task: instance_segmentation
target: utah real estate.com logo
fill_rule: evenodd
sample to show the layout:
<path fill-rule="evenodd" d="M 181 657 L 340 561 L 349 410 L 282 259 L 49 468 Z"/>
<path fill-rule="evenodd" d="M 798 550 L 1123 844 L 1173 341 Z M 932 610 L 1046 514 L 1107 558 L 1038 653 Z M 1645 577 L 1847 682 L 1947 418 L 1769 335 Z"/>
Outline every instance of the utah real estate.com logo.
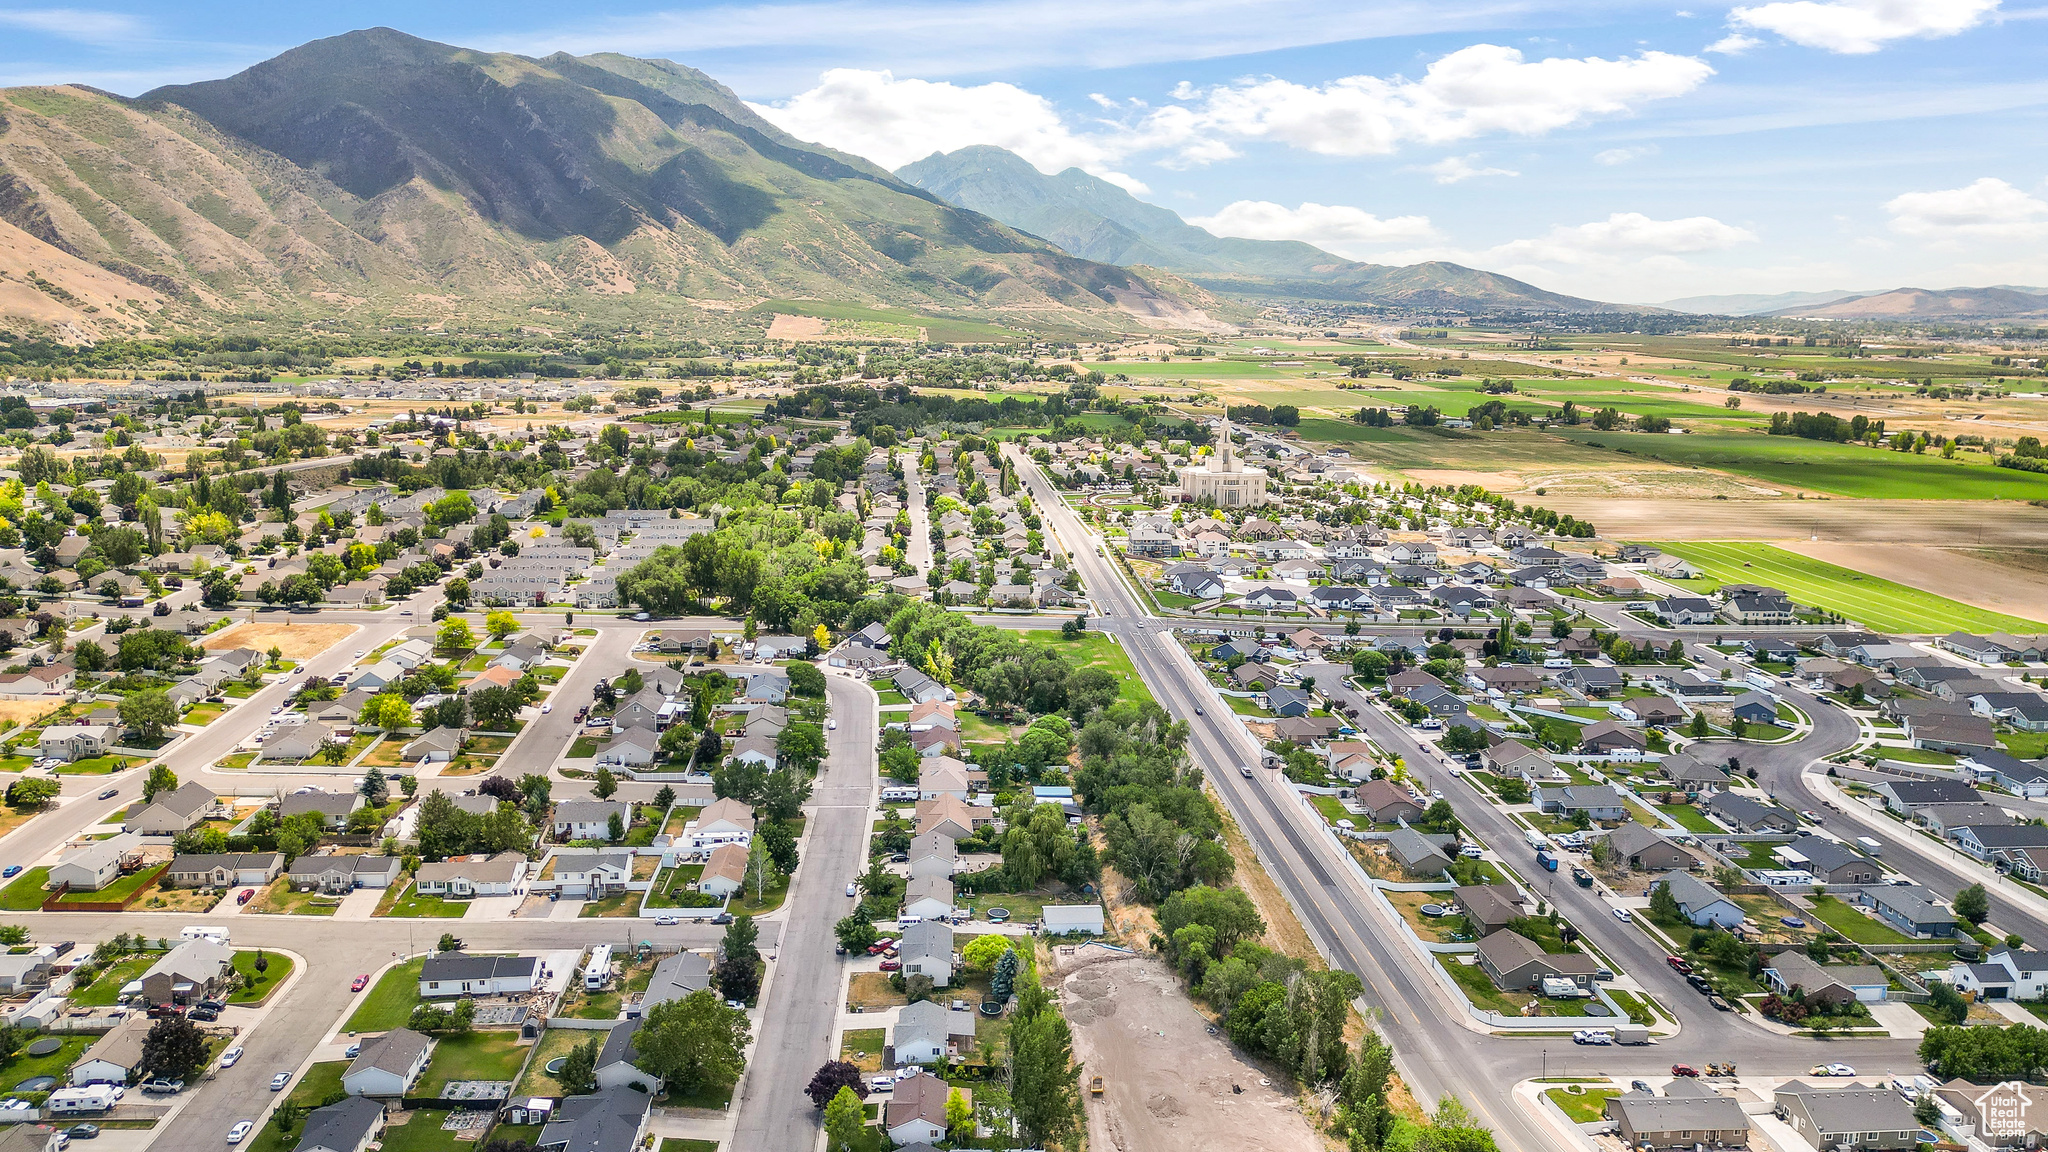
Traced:
<path fill-rule="evenodd" d="M 2030 1103 L 2028 1086 L 2022 1082 L 2005 1082 L 1995 1086 L 1976 1098 L 1975 1102 L 1979 1116 L 1979 1135 L 1987 1137 L 2023 1137 L 2030 1131 L 2026 1116 Z"/>

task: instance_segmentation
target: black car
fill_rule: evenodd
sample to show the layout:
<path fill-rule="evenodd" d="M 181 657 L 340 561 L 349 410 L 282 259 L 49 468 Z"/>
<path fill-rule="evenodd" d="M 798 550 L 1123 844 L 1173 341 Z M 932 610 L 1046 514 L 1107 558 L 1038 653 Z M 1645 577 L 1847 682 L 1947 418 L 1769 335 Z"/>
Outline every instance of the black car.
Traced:
<path fill-rule="evenodd" d="M 205 1007 L 193 1007 L 187 1015 L 189 1020 L 207 1022 L 218 1021 L 220 1014 L 219 1010 Z"/>
<path fill-rule="evenodd" d="M 63 1130 L 63 1134 L 72 1139 L 95 1139 L 100 1133 L 99 1127 L 89 1123 L 82 1123 Z"/>
<path fill-rule="evenodd" d="M 99 794 L 98 798 L 102 800 L 114 798 L 118 795 L 118 788 L 108 788 Z"/>

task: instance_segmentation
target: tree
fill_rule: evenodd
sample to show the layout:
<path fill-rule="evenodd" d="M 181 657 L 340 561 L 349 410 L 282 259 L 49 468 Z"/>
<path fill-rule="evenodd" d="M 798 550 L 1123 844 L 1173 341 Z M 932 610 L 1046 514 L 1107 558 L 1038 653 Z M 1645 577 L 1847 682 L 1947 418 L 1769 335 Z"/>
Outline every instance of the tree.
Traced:
<path fill-rule="evenodd" d="M 615 843 L 623 839 L 626 832 L 626 827 L 623 815 L 617 811 L 613 811 L 607 817 L 607 839 Z"/>
<path fill-rule="evenodd" d="M 437 950 L 442 952 L 453 951 L 460 951 L 463 946 L 463 942 L 451 933 L 444 933 L 440 938 L 437 944 Z"/>
<path fill-rule="evenodd" d="M 470 691 L 466 697 L 477 728 L 489 731 L 509 731 L 516 720 L 517 714 L 523 703 L 515 690 L 497 685 Z"/>
<path fill-rule="evenodd" d="M 837 1094 L 841 1088 L 849 1089 L 863 1100 L 867 1092 L 866 1082 L 860 1070 L 853 1064 L 843 1061 L 834 1060 L 826 1063 L 819 1068 L 805 1090 L 816 1108 L 823 1109 Z"/>
<path fill-rule="evenodd" d="M 864 905 L 857 905 L 852 913 L 838 921 L 835 927 L 835 934 L 840 945 L 850 953 L 863 953 L 880 937 Z"/>
<path fill-rule="evenodd" d="M 1711 733 L 1705 713 L 1696 711 L 1693 715 L 1688 728 L 1688 734 L 1694 739 L 1704 739 Z"/>
<path fill-rule="evenodd" d="M 359 790 L 368 805 L 372 807 L 380 808 L 388 801 L 389 791 L 387 779 L 381 769 L 373 765 L 367 769 Z"/>
<path fill-rule="evenodd" d="M 204 1064 L 207 1058 L 206 1038 L 195 1024 L 185 1018 L 172 1016 L 159 1019 L 151 1025 L 144 1040 L 139 1069 L 142 1075 L 183 1079 L 196 1073 Z"/>
<path fill-rule="evenodd" d="M 150 768 L 143 789 L 143 798 L 145 803 L 151 802 L 158 794 L 175 791 L 179 786 L 179 778 L 167 764 L 159 763 Z"/>
<path fill-rule="evenodd" d="M 826 683 L 824 674 L 814 665 L 800 661 L 791 663 L 786 669 L 793 694 L 800 697 L 821 698 L 825 695 Z"/>
<path fill-rule="evenodd" d="M 555 1076 L 567 1094 L 574 1095 L 590 1094 L 596 1090 L 595 1065 L 601 1049 L 601 1039 L 595 1036 L 572 1048 L 566 1055 L 562 1070 Z"/>
<path fill-rule="evenodd" d="M 1006 937 L 994 933 L 974 938 L 962 951 L 962 962 L 970 970 L 978 972 L 991 971 L 1001 956 L 1014 952 L 1014 946 Z"/>
<path fill-rule="evenodd" d="M 1943 981 L 1929 981 L 1927 985 L 1930 996 L 1929 1007 L 1933 1014 L 1950 1025 L 1962 1025 L 1967 1018 L 1968 1005 L 1961 993 L 1950 984 Z"/>
<path fill-rule="evenodd" d="M 676 803 L 676 792 L 671 785 L 664 784 L 656 793 L 653 798 L 654 806 L 666 811 Z"/>
<path fill-rule="evenodd" d="M 358 718 L 359 726 L 389 731 L 410 727 L 415 723 L 414 709 L 409 701 L 395 692 L 377 694 L 365 702 Z"/>
<path fill-rule="evenodd" d="M 80 672 L 95 673 L 102 671 L 107 667 L 108 659 L 105 649 L 98 643 L 90 640 L 80 641 L 73 651 L 74 664 Z"/>
<path fill-rule="evenodd" d="M 785 874 L 794 873 L 800 861 L 795 835 L 788 825 L 780 821 L 769 821 L 760 826 L 758 833 L 767 843 L 767 850 L 776 869 Z"/>
<path fill-rule="evenodd" d="M 485 630 L 495 640 L 501 641 L 519 630 L 520 625 L 516 617 L 508 611 L 493 610 L 486 613 L 485 620 Z"/>
<path fill-rule="evenodd" d="M 791 820 L 801 815 L 802 805 L 809 799 L 812 789 L 811 782 L 789 767 L 780 767 L 762 777 L 758 792 L 761 814 L 770 820 L 779 821 Z"/>
<path fill-rule="evenodd" d="M 6 790 L 6 803 L 19 810 L 41 809 L 61 793 L 61 782 L 52 779 L 36 777 L 21 777 L 12 782 Z"/>
<path fill-rule="evenodd" d="M 948 1132 L 958 1139 L 966 1136 L 973 1114 L 972 1108 L 962 1091 L 956 1087 L 949 1091 L 945 1104 L 945 1119 Z"/>
<path fill-rule="evenodd" d="M 152 741 L 161 739 L 166 729 L 178 722 L 178 708 L 165 691 L 157 688 L 132 693 L 121 701 L 118 711 L 124 725 L 139 732 L 144 739 Z"/>
<path fill-rule="evenodd" d="M 865 1130 L 865 1112 L 861 1097 L 850 1087 L 841 1086 L 824 1110 L 824 1126 L 830 1152 L 850 1152 L 861 1139 Z"/>
<path fill-rule="evenodd" d="M 1658 883 L 1651 889 L 1649 907 L 1654 921 L 1674 921 L 1680 916 L 1678 902 L 1667 883 Z"/>
<path fill-rule="evenodd" d="M 1042 988 L 1031 984 L 1010 1025 L 1011 1069 L 1011 1092 L 1015 1118 L 1026 1147 L 1042 1147 L 1054 1144 L 1066 1145 L 1080 1124 L 1079 1070 L 1073 1060 L 1070 1028 L 1061 1014 L 1050 1005 L 1049 997 Z"/>
<path fill-rule="evenodd" d="M 1733 717 L 1730 727 L 1731 734 L 1738 741 L 1744 739 L 1750 724 L 1744 717 L 1738 715 Z"/>
<path fill-rule="evenodd" d="M 731 1087 L 745 1068 L 744 1050 L 751 1039 L 746 1012 L 727 1007 L 721 996 L 706 988 L 683 998 L 664 1002 L 646 1014 L 644 1024 L 635 1036 L 635 1047 L 641 1055 L 637 1066 L 664 1081 L 672 1093 L 683 1095 Z"/>
<path fill-rule="evenodd" d="M 607 767 L 599 767 L 593 778 L 592 793 L 598 800 L 607 800 L 617 792 L 618 786 L 615 774 Z"/>
<path fill-rule="evenodd" d="M 1013 951 L 1007 950 L 997 959 L 991 979 L 991 997 L 998 1003 L 1007 1002 L 1014 991 L 1019 964 L 1017 954 Z"/>
<path fill-rule="evenodd" d="M 1957 916 L 1974 926 L 1981 925 L 1989 915 L 1989 903 L 1987 891 L 1982 883 L 1975 883 L 1958 891 L 1952 901 L 1952 906 Z"/>
<path fill-rule="evenodd" d="M 451 616 L 442 623 L 437 633 L 437 647 L 445 651 L 455 652 L 466 651 L 474 648 L 476 643 L 473 633 L 465 620 Z"/>

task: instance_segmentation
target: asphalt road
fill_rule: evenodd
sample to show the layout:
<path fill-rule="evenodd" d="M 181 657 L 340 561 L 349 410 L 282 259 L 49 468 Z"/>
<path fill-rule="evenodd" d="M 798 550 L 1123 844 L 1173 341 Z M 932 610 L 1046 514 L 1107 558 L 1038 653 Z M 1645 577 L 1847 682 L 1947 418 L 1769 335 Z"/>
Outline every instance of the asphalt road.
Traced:
<path fill-rule="evenodd" d="M 785 908 L 784 943 L 766 991 L 759 1036 L 739 1091 L 737 1125 L 731 1149 L 812 1149 L 821 1134 L 821 1119 L 801 1090 L 821 1064 L 837 1057 L 832 1041 L 842 1005 L 843 960 L 835 954 L 834 924 L 850 910 L 844 885 L 861 873 L 875 792 L 879 699 L 866 682 L 832 672 L 825 678 L 835 729 L 827 733 L 827 759 L 814 782 L 801 858 Z"/>
<path fill-rule="evenodd" d="M 1502 1146 L 1526 1149 L 1557 1147 L 1557 1141 L 1510 1101 L 1502 1086 L 1536 1075 L 1575 1072 L 1638 1075 L 1662 1062 L 1734 1058 L 1750 1072 L 1799 1073 L 1824 1057 L 1817 1042 L 1785 1039 L 1750 1025 L 1730 1029 L 1673 994 L 1663 997 L 1692 1016 L 1694 1028 L 1652 1056 L 1624 1049 L 1576 1049 L 1565 1041 L 1489 1037 L 1443 1019 L 1452 1009 L 1413 950 L 1393 940 L 1326 830 L 1276 774 L 1257 769 L 1247 781 L 1236 766 L 1256 763 L 1260 749 L 1231 711 L 1220 706 L 1205 678 L 1170 635 L 1170 622 L 1147 618 L 1136 599 L 1035 465 L 1006 445 L 1047 518 L 1070 548 L 1100 612 L 1089 627 L 1116 635 L 1142 678 L 1171 713 L 1191 724 L 1190 750 L 1331 963 L 1359 974 L 1407 1083 L 1426 1102 L 1455 1094 L 1496 1132 Z M 1650 958 L 1643 937 L 1630 942 L 1598 921 L 1608 913 L 1584 909 L 1578 918 L 1603 948 L 1613 942 L 1633 974 L 1652 982 L 1662 957 Z M 1909 1044 L 1859 1041 L 1855 1058 L 1903 1068 L 1913 1066 Z M 1570 908 L 1588 898 L 1575 888 L 1560 895 Z M 1477 807 L 1468 796 L 1459 813 Z"/>
<path fill-rule="evenodd" d="M 917 573 L 931 580 L 930 572 L 933 556 L 933 550 L 929 535 L 929 520 L 919 463 L 919 454 L 907 451 L 900 458 L 903 464 L 905 480 L 905 504 L 911 520 L 911 530 L 906 559 Z"/>

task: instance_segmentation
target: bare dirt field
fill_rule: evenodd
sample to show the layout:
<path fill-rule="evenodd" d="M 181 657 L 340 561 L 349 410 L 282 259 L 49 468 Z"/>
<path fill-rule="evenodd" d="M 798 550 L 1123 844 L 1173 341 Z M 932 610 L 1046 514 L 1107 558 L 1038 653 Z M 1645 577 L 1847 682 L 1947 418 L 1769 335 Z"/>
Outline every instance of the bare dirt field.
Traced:
<path fill-rule="evenodd" d="M 2036 620 L 2048 620 L 2048 568 L 2027 569 L 1989 561 L 1962 550 L 1924 547 L 1912 545 L 1852 544 L 1797 540 L 1784 543 L 1787 550 L 1958 600 L 1966 604 Z"/>
<path fill-rule="evenodd" d="M 12 722 L 24 728 L 30 727 L 42 717 L 62 707 L 64 703 L 63 697 L 47 697 L 49 698 L 0 700 L 0 721 Z"/>
<path fill-rule="evenodd" d="M 1545 496 L 1541 502 L 1548 506 L 1552 498 L 1583 497 L 1643 499 L 1710 499 L 1718 496 L 1748 500 L 1764 497 L 1790 498 L 1795 490 L 1702 469 L 1637 465 L 1624 468 L 1563 468 L 1554 470 L 1528 469 L 1499 472 L 1482 472 L 1452 469 L 1405 469 L 1407 475 L 1425 484 L 1452 486 L 1475 484 L 1503 494 L 1521 494 L 1543 489 Z"/>
<path fill-rule="evenodd" d="M 1106 1090 L 1100 1098 L 1084 1095 L 1090 1147 L 1100 1152 L 1180 1152 L 1256 1148 L 1266 1152 L 1320 1152 L 1324 1144 L 1289 1092 L 1279 1085 L 1261 1086 L 1264 1073 L 1235 1054 L 1230 1043 L 1193 1008 L 1162 961 L 1152 956 L 1119 956 L 1102 948 L 1056 949 L 1062 985 L 1063 1009 L 1073 1029 L 1075 1053 L 1085 1078 L 1103 1075 Z"/>
<path fill-rule="evenodd" d="M 207 651 L 221 651 L 247 647 L 265 653 L 273 646 L 280 648 L 285 659 L 301 660 L 317 655 L 361 630 L 358 625 L 259 621 L 241 623 L 207 637 L 200 644 Z"/>
<path fill-rule="evenodd" d="M 1593 522 L 1607 540 L 1804 540 L 1817 535 L 1822 543 L 1895 544 L 1905 541 L 1945 547 L 1997 546 L 2048 547 L 2048 511 L 2011 501 L 1861 500 L 1770 500 L 1607 499 L 1547 495 L 1537 501 L 1546 507 Z"/>
<path fill-rule="evenodd" d="M 767 339 L 799 340 L 818 339 L 825 337 L 828 324 L 824 318 L 781 314 L 777 313 L 767 331 Z"/>

